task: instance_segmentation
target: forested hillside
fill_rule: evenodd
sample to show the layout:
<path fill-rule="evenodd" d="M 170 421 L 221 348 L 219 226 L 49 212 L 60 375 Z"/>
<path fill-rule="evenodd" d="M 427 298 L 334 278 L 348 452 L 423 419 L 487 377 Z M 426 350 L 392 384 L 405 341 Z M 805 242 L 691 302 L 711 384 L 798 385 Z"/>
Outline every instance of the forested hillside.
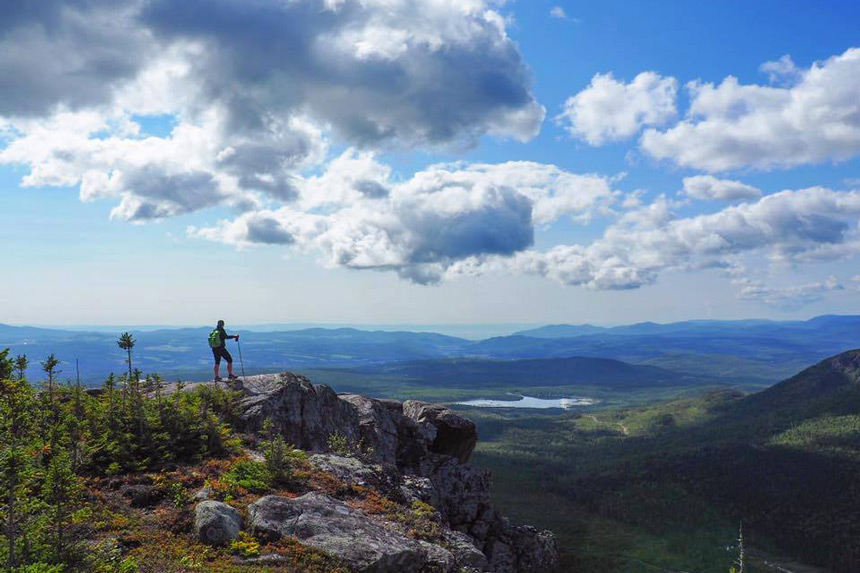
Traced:
<path fill-rule="evenodd" d="M 495 470 L 500 479 L 499 494 L 506 509 L 522 516 L 546 512 L 548 526 L 558 527 L 569 565 L 584 571 L 639 571 L 631 563 L 637 560 L 674 569 L 708 571 L 733 542 L 742 521 L 748 545 L 841 572 L 857 571 L 860 566 L 860 497 L 853 494 L 860 490 L 860 351 L 852 351 L 827 360 L 763 392 L 746 396 L 730 390 L 638 408 L 614 409 L 560 416 L 469 413 L 478 417 L 479 428 L 487 442 L 480 446 L 477 461 Z M 535 479 L 547 496 L 522 494 L 524 482 Z"/>

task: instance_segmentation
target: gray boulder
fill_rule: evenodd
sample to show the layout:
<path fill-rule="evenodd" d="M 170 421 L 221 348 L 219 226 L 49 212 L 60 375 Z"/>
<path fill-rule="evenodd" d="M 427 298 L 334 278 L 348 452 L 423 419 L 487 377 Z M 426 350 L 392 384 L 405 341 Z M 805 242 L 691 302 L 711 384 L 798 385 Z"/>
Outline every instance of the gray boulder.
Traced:
<path fill-rule="evenodd" d="M 420 571 L 427 567 L 432 567 L 439 571 L 448 572 L 454 569 L 456 561 L 452 554 L 439 546 L 411 539 L 399 532 L 385 526 L 359 511 L 351 509 L 344 503 L 323 494 L 313 492 L 294 499 L 276 496 L 265 496 L 248 507 L 249 527 L 253 533 L 273 540 L 285 536 L 294 536 L 302 542 L 342 559 L 358 571 L 369 573 L 398 573 L 408 571 Z"/>
<path fill-rule="evenodd" d="M 236 509 L 226 504 L 216 501 L 209 500 L 198 503 L 195 508 L 194 525 L 195 534 L 201 542 L 215 546 L 223 545 L 234 539 L 238 538 L 241 527 L 241 516 Z"/>

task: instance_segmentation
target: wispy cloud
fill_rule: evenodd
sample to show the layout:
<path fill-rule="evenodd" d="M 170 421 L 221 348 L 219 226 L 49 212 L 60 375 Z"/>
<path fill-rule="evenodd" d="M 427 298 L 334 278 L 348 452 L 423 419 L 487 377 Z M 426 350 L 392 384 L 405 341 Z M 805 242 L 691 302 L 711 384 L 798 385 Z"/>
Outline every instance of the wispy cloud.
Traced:
<path fill-rule="evenodd" d="M 780 287 L 770 287 L 759 281 L 747 279 L 737 279 L 732 282 L 742 288 L 738 296 L 741 300 L 758 302 L 782 310 L 796 310 L 824 299 L 826 294 L 832 291 L 844 290 L 843 286 L 838 282 L 836 278 L 831 276 L 825 281 Z"/>
<path fill-rule="evenodd" d="M 760 189 L 736 180 L 719 179 L 708 175 L 698 175 L 700 176 L 684 177 L 683 182 L 683 193 L 692 198 L 702 200 L 713 200 L 730 201 L 748 199 L 755 199 L 761 197 L 762 193 Z"/>
<path fill-rule="evenodd" d="M 572 22 L 577 24 L 581 23 L 581 19 L 571 17 L 567 14 L 563 7 L 556 5 L 551 8 L 549 13 L 551 17 L 557 19 Z"/>

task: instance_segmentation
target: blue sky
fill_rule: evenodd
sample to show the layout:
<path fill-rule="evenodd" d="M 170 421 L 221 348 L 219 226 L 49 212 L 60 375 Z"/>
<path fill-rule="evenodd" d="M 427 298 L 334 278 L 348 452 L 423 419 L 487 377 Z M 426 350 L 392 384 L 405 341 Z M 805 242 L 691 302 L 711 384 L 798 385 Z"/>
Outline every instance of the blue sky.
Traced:
<path fill-rule="evenodd" d="M 93 1 L 85 8 L 57 0 L 36 11 L 17 1 L 0 21 L 0 76 L 18 80 L 0 93 L 0 235 L 7 246 L 7 280 L 0 284 L 0 322 L 36 324 L 200 324 L 222 316 L 234 323 L 517 323 L 673 321 L 692 318 L 803 317 L 826 313 L 854 313 L 860 300 L 860 196 L 860 54 L 860 7 L 849 1 L 598 2 L 371 2 L 307 0 L 291 4 L 218 0 L 208 7 L 196 2 Z"/>

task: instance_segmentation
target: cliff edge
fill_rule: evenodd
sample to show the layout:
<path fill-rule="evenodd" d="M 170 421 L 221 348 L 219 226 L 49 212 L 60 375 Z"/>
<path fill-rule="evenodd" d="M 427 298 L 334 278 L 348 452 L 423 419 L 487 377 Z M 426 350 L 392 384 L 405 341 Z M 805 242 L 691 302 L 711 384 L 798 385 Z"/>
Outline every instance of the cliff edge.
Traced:
<path fill-rule="evenodd" d="M 201 540 L 217 544 L 238 536 L 240 530 L 268 539 L 291 538 L 341 559 L 352 569 L 363 572 L 480 572 L 509 573 L 553 571 L 559 557 L 553 533 L 510 523 L 490 503 L 490 473 L 467 463 L 478 439 L 474 423 L 445 407 L 417 401 L 376 400 L 355 394 L 336 394 L 329 386 L 313 384 L 305 377 L 287 372 L 246 377 L 233 387 L 241 392 L 238 430 L 253 434 L 265 429 L 310 454 L 308 462 L 337 486 L 309 491 L 298 497 L 268 495 L 247 506 L 244 517 L 226 504 L 208 499 L 207 491 L 200 492 L 195 510 L 195 527 Z M 355 502 L 355 491 L 362 492 L 363 499 L 379 499 L 383 509 Z M 278 555 L 263 555 L 257 559 L 274 564 Z M 421 528 L 411 521 L 414 515 L 422 516 Z"/>

